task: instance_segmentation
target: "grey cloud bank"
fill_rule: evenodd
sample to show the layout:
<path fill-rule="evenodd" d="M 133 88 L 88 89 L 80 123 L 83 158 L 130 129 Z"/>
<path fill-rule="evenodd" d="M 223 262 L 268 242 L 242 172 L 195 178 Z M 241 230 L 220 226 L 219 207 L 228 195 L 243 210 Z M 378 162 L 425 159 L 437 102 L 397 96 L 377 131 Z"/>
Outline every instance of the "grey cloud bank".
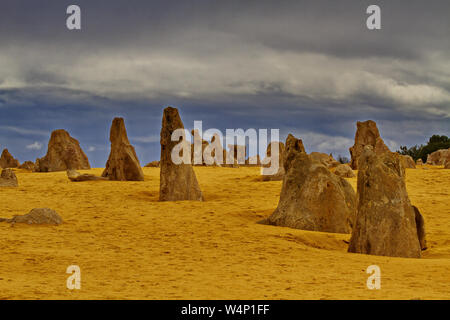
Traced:
<path fill-rule="evenodd" d="M 46 133 L 61 127 L 68 128 L 87 150 L 91 146 L 90 157 L 95 166 L 103 166 L 107 153 L 108 124 L 115 115 L 125 115 L 130 136 L 143 162 L 159 158 L 158 137 L 162 108 L 170 104 L 180 108 L 186 126 L 192 126 L 194 120 L 203 120 L 206 126 L 220 128 L 280 128 L 283 138 L 290 131 L 302 137 L 308 150 L 346 154 L 354 135 L 356 120 L 374 119 L 378 121 L 383 136 L 393 149 L 401 144 L 423 143 L 433 133 L 449 135 L 450 128 L 450 3 L 446 1 L 374 1 L 382 8 L 382 30 L 370 31 L 365 28 L 367 1 L 75 1 L 82 9 L 82 31 L 65 30 L 65 10 L 71 2 L 5 0 L 0 11 L 0 147 L 8 147 L 23 160 L 39 156 L 43 151 L 25 146 L 47 143 Z"/>

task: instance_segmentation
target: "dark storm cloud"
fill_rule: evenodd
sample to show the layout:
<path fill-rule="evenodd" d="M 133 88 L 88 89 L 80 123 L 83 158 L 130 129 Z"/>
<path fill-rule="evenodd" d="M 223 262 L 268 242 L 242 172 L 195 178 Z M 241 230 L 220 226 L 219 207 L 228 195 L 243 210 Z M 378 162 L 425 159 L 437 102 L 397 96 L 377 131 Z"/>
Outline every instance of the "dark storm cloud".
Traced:
<path fill-rule="evenodd" d="M 191 127 L 194 120 L 204 120 L 204 127 L 229 128 L 281 128 L 282 138 L 290 131 L 302 136 L 307 149 L 346 154 L 354 134 L 356 120 L 374 119 L 378 121 L 384 137 L 393 149 L 400 144 L 422 143 L 432 133 L 449 134 L 450 104 L 450 1 L 277 1 L 100 1 L 4 0 L 0 6 L 0 147 L 8 146 L 24 160 L 45 154 L 46 136 L 37 134 L 64 127 L 78 138 L 96 166 L 103 166 L 108 152 L 108 127 L 114 115 L 125 116 L 130 136 L 144 162 L 159 158 L 158 137 L 163 105 L 180 106 L 187 127 Z M 75 3 L 82 8 L 82 30 L 73 32 L 65 29 L 66 7 Z M 382 30 L 370 31 L 365 27 L 366 9 L 369 4 L 379 4 L 382 10 Z"/>
<path fill-rule="evenodd" d="M 422 52 L 430 50 L 448 51 L 450 44 L 448 37 L 450 29 L 449 15 L 450 4 L 447 0 L 416 1 L 357 1 L 353 0 L 329 1 L 217 1 L 206 0 L 200 1 L 142 1 L 80 0 L 75 2 L 83 9 L 83 33 L 69 33 L 65 28 L 65 8 L 74 1 L 64 1 L 42 0 L 37 1 L 21 0 L 4 0 L 2 4 L 0 27 L 0 33 L 3 39 L 20 42 L 21 38 L 30 41 L 49 43 L 56 42 L 69 43 L 79 40 L 90 46 L 97 44 L 101 46 L 114 45 L 121 43 L 135 45 L 161 44 L 189 47 L 189 43 L 177 43 L 187 36 L 189 41 L 196 38 L 193 34 L 190 39 L 187 30 L 202 35 L 202 31 L 231 34 L 251 42 L 258 42 L 278 50 L 312 51 L 351 57 L 372 55 L 381 56 L 414 57 Z M 383 28 L 375 33 L 365 29 L 365 10 L 369 4 L 381 5 Z M 193 46 L 209 44 L 198 41 Z M 212 47 L 220 44 L 215 42 Z"/>

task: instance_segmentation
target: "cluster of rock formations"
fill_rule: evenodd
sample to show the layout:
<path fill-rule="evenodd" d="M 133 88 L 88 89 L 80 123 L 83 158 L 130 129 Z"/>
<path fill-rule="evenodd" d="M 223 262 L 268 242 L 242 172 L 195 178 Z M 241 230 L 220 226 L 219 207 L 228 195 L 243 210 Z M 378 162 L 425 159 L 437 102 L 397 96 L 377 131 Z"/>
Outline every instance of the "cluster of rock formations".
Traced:
<path fill-rule="evenodd" d="M 429 165 L 440 166 L 444 166 L 444 169 L 450 169 L 450 148 L 446 149 L 441 149 L 431 153 L 427 156 L 426 164 Z M 418 159 L 416 162 L 417 165 L 422 165 L 424 164 L 422 159 Z"/>
<path fill-rule="evenodd" d="M 268 146 L 266 152 L 266 157 L 264 160 L 261 170 L 262 180 L 265 181 L 274 181 L 283 180 L 285 172 L 283 162 L 284 164 L 285 149 L 285 145 L 281 142 L 276 141 L 272 141 Z M 278 150 L 278 166 L 272 166 L 272 150 Z M 278 167 L 276 171 L 273 170 Z M 304 149 L 302 145 L 303 151 Z"/>
<path fill-rule="evenodd" d="M 255 155 L 257 156 L 251 156 L 245 161 L 245 165 L 248 166 L 252 167 L 253 166 L 257 166 L 257 167 L 261 166 L 261 160 L 259 155 Z"/>
<path fill-rule="evenodd" d="M 146 164 L 144 167 L 149 167 L 147 168 L 153 167 L 155 168 L 160 166 L 160 162 L 158 161 L 153 161 L 151 162 Z"/>
<path fill-rule="evenodd" d="M 422 250 L 426 249 L 426 242 L 424 220 L 417 207 L 411 205 L 406 189 L 405 180 L 405 168 L 416 167 L 411 157 L 392 152 L 385 146 L 373 121 L 359 122 L 354 144 L 351 149 L 352 159 L 351 165 L 343 164 L 337 165 L 334 174 L 328 169 L 335 165 L 331 159 L 317 153 L 307 154 L 301 141 L 289 134 L 283 155 L 283 183 L 278 206 L 271 216 L 260 223 L 316 231 L 342 233 L 352 233 L 348 252 L 388 256 L 420 258 Z M 358 181 L 356 194 L 345 178 L 355 176 L 350 166 L 358 168 Z"/>
<path fill-rule="evenodd" d="M 228 150 L 224 149 L 223 150 L 223 162 L 221 165 L 222 167 L 233 168 L 239 168 L 240 166 L 236 156 L 233 155 L 237 154 L 232 151 L 234 148 L 233 146 L 233 148 Z"/>
<path fill-rule="evenodd" d="M 340 233 L 350 233 L 356 210 L 356 196 L 350 184 L 344 179 L 334 174 L 322 163 L 316 160 L 305 152 L 302 141 L 289 134 L 286 140 L 284 163 L 283 161 L 285 173 L 278 207 L 271 216 L 261 222 L 266 224 L 289 227 L 307 230 Z"/>
<path fill-rule="evenodd" d="M 206 159 L 206 162 L 208 165 L 223 166 L 225 160 L 227 156 L 226 154 L 226 150 L 223 149 L 222 143 L 220 137 L 216 132 L 211 139 L 211 143 L 207 146 L 205 150 L 206 150 L 207 154 L 211 154 L 211 159 Z"/>
<path fill-rule="evenodd" d="M 229 151 L 229 157 L 233 157 L 234 163 L 236 163 L 239 165 L 245 165 L 247 154 L 246 146 L 244 145 L 230 145 L 232 144 L 228 145 Z"/>
<path fill-rule="evenodd" d="M 203 156 L 205 150 L 208 146 L 209 144 L 207 141 L 203 140 L 198 130 L 192 130 L 191 133 L 193 137 L 194 143 L 191 147 L 191 164 L 199 166 L 203 166 L 207 165 L 207 164 Z M 199 146 L 196 149 L 195 145 Z"/>
<path fill-rule="evenodd" d="M 211 155 L 211 157 L 206 158 L 205 161 L 207 165 L 218 166 L 223 166 L 226 158 L 226 150 L 223 149 L 222 143 L 220 137 L 216 132 L 211 139 L 211 142 L 206 147 L 204 152 Z"/>
<path fill-rule="evenodd" d="M 35 163 L 34 163 L 31 161 L 26 161 L 17 168 L 22 169 L 30 171 L 35 171 L 36 168 Z"/>
<path fill-rule="evenodd" d="M 194 165 L 218 165 L 232 167 L 243 165 L 261 166 L 262 180 L 269 181 L 282 180 L 282 188 L 278 205 L 274 212 L 260 223 L 314 231 L 351 234 L 348 252 L 388 256 L 419 258 L 422 250 L 426 249 L 426 240 L 424 220 L 418 209 L 410 203 L 405 184 L 405 168 L 415 168 L 414 160 L 410 157 L 391 152 L 382 140 L 375 121 L 358 122 L 354 145 L 350 148 L 351 164 L 341 164 L 330 155 L 318 152 L 306 153 L 302 140 L 289 134 L 285 142 L 271 142 L 267 147 L 265 160 L 261 162 L 258 155 L 247 159 L 246 145 L 229 145 L 229 150 L 224 150 L 218 135 L 213 136 L 210 143 L 202 139 L 198 131 L 192 131 L 194 142 L 198 142 L 198 149 L 194 148 L 183 133 L 178 141 L 172 141 L 172 135 L 177 129 L 185 130 L 177 108 L 167 107 L 163 113 L 160 141 L 161 149 L 160 161 L 151 162 L 145 167 L 160 167 L 160 201 L 203 200 L 203 195 L 193 168 Z M 110 132 L 111 151 L 101 178 L 91 174 L 81 174 L 77 170 L 90 169 L 90 164 L 78 141 L 70 136 L 65 130 L 55 130 L 51 135 L 46 156 L 33 162 L 27 161 L 21 165 L 5 148 L 0 158 L 0 165 L 3 169 L 0 178 L 0 187 L 18 187 L 17 177 L 11 167 L 43 172 L 66 171 L 69 180 L 76 182 L 98 180 L 144 181 L 144 174 L 134 148 L 128 140 L 124 119 L 114 118 Z M 45 224 L 62 224 L 62 218 L 51 209 L 34 209 L 28 214 L 0 220 L 12 223 Z M 427 164 L 440 165 L 450 168 L 450 149 L 436 151 L 428 156 Z M 357 194 L 345 179 L 355 177 L 353 169 L 358 169 Z M 183 162 L 175 163 L 172 158 L 173 152 L 177 152 Z M 279 161 L 274 171 L 271 161 Z M 204 154 L 210 154 L 213 149 L 212 158 L 205 158 Z M 279 157 L 272 159 L 275 149 Z M 416 164 L 423 164 L 420 158 Z"/>
<path fill-rule="evenodd" d="M 91 168 L 87 157 L 81 148 L 79 142 L 75 139 L 71 137 L 67 131 L 60 129 L 52 132 L 48 145 L 47 153 L 45 157 L 36 160 L 35 167 L 35 172 L 46 172 L 65 171 L 69 169 L 80 170 L 86 170 Z"/>
<path fill-rule="evenodd" d="M 263 182 L 264 181 L 274 181 L 283 180 L 284 175 L 285 171 L 283 164 L 286 154 L 285 146 L 282 142 L 274 141 L 268 145 L 266 153 L 267 156 L 263 162 L 261 172 Z M 333 156 L 325 153 L 315 152 L 311 152 L 309 155 L 312 161 L 319 163 L 326 167 L 330 169 L 339 167 L 341 163 L 333 158 Z M 271 149 L 278 147 L 279 163 L 278 170 L 274 171 L 271 167 Z M 350 171 L 344 168 L 338 169 L 336 174 L 340 176 L 350 178 L 355 176 L 352 171 L 350 167 L 347 166 Z M 345 170 L 345 174 L 344 174 L 343 170 Z M 303 144 L 302 149 L 304 150 Z M 300 143 L 302 143 L 300 139 Z"/>
<path fill-rule="evenodd" d="M 124 121 L 124 118 L 114 118 L 110 131 L 111 152 L 107 161 L 104 172 L 102 173 L 102 177 L 108 178 L 109 180 L 124 181 L 144 181 L 144 174 L 134 148 L 130 143 L 128 139 Z"/>

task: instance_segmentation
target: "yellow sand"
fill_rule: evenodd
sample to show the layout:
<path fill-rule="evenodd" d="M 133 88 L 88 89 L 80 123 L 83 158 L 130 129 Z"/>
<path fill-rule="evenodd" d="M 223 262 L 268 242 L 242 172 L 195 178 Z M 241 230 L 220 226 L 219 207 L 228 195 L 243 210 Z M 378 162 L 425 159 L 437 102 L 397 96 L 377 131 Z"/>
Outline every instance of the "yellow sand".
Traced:
<path fill-rule="evenodd" d="M 205 197 L 206 202 L 158 202 L 159 184 L 159 168 L 144 168 L 146 182 L 69 182 L 65 173 L 32 173 L 17 171 L 20 188 L 0 188 L 0 217 L 7 217 L 27 213 L 34 207 L 49 207 L 55 209 L 66 221 L 60 226 L 37 226 L 0 224 L 0 299 L 450 299 L 450 170 L 423 167 L 407 170 L 407 186 L 411 202 L 418 206 L 425 218 L 429 248 L 422 259 L 406 259 L 346 253 L 348 235 L 320 233 L 256 224 L 257 221 L 271 214 L 277 205 L 281 182 L 258 182 L 259 168 L 211 168 L 195 167 L 196 173 Z M 66 267 L 74 264 L 81 267 L 81 290 L 67 290 L 66 285 Z M 381 290 L 368 290 L 366 268 L 373 263 L 381 267 Z M 83 172 L 101 174 L 101 168 Z M 356 177 L 349 180 L 356 189 Z"/>

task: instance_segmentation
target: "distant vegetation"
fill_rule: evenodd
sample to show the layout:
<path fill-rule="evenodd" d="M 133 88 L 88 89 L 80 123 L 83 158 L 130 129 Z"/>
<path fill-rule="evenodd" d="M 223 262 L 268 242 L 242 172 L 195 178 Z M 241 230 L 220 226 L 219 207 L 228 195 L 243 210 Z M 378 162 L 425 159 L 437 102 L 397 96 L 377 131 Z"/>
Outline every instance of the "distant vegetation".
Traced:
<path fill-rule="evenodd" d="M 446 149 L 450 148 L 450 140 L 447 136 L 433 135 L 429 140 L 427 144 L 418 146 L 418 145 L 409 148 L 406 146 L 400 146 L 400 150 L 397 151 L 398 153 L 411 156 L 415 161 L 420 158 L 425 164 L 428 154 L 429 154 L 440 149 Z"/>
<path fill-rule="evenodd" d="M 338 155 L 337 162 L 338 160 L 341 164 L 345 164 L 350 162 L 349 158 L 346 157 L 341 155 Z"/>

